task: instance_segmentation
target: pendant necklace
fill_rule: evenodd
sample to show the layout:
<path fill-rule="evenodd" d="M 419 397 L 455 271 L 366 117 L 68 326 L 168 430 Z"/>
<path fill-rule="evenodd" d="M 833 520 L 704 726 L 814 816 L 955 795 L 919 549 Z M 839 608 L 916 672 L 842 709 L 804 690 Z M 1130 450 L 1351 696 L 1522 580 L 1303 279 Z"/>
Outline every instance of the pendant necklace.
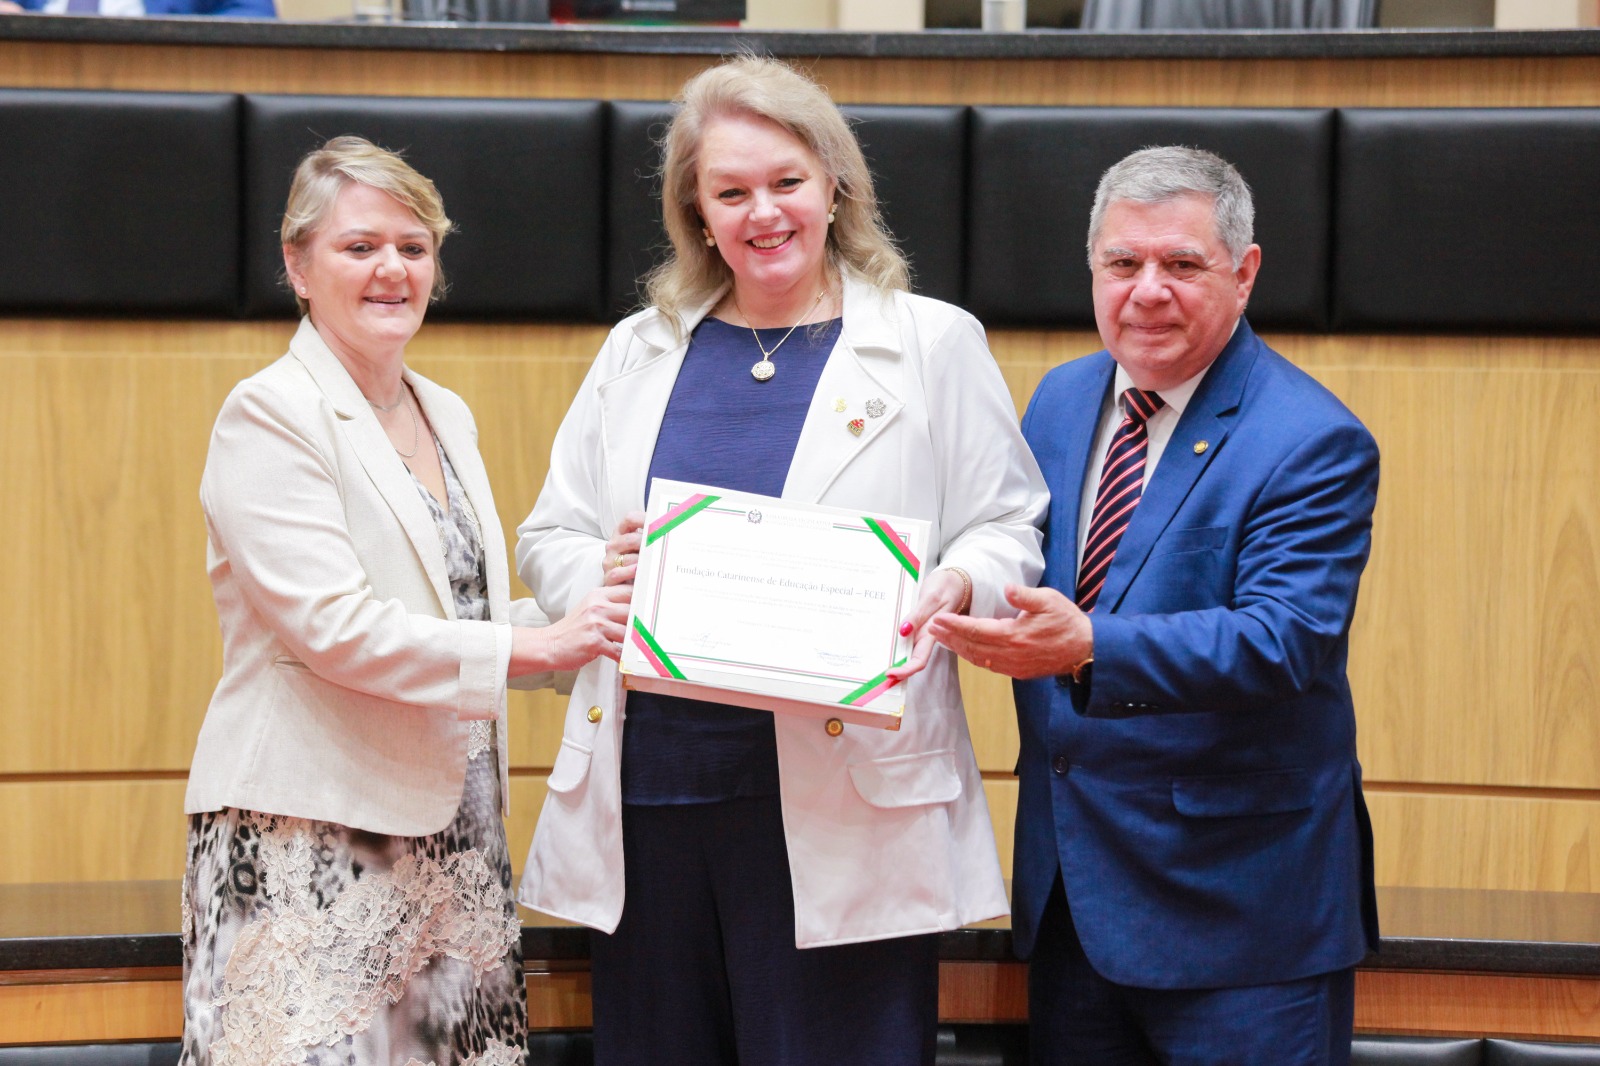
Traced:
<path fill-rule="evenodd" d="M 792 326 L 770 350 L 765 348 L 757 331 L 739 305 L 736 294 L 732 298 L 741 317 L 745 318 L 747 326 L 751 331 L 758 348 L 762 352 L 763 358 L 751 367 L 751 375 L 757 382 L 765 382 L 775 375 L 775 364 L 770 360 L 799 326 L 799 322 Z M 826 286 L 802 318 L 809 317 L 827 294 Z"/>
<path fill-rule="evenodd" d="M 395 450 L 402 458 L 409 459 L 416 456 L 420 440 L 420 428 L 413 404 L 406 404 L 407 410 L 411 417 L 413 433 L 412 450 L 408 452 L 403 451 L 391 443 Z M 386 407 L 375 403 L 369 399 L 367 401 L 371 407 L 378 411 L 385 413 L 392 412 L 408 399 L 408 389 L 402 384 L 400 399 L 393 404 Z"/>

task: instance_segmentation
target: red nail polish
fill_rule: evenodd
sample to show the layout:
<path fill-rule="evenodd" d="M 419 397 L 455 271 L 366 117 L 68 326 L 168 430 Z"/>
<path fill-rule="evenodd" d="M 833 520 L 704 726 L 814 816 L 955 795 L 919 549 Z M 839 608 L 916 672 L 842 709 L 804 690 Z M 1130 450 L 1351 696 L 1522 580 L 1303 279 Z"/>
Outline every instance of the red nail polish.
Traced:
<path fill-rule="evenodd" d="M 912 624 L 908 621 L 903 623 L 899 631 L 901 636 L 909 636 L 913 629 Z"/>
<path fill-rule="evenodd" d="M 888 680 L 889 687 L 893 687 L 899 684 L 902 679 L 898 677 L 890 677 Z"/>

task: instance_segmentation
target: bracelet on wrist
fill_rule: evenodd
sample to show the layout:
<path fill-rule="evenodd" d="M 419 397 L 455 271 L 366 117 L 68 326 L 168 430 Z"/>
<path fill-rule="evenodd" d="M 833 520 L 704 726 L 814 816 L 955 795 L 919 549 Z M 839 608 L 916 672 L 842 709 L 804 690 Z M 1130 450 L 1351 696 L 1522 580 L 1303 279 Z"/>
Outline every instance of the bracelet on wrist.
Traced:
<path fill-rule="evenodd" d="M 959 576 L 962 582 L 963 590 L 961 599 L 954 612 L 961 615 L 967 615 L 971 607 L 973 594 L 973 584 L 970 576 L 963 568 L 951 566 L 943 568 Z"/>

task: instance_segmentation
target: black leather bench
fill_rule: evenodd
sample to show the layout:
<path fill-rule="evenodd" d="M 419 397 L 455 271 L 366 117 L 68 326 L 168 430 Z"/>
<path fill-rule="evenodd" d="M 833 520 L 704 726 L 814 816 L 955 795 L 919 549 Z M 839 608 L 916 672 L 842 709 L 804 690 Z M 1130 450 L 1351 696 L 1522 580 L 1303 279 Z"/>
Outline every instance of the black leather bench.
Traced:
<path fill-rule="evenodd" d="M 239 97 L 228 94 L 207 94 L 8 90 L 0 92 L 0 254 L 0 312 L 22 313 L 225 316 L 238 310 Z"/>
<path fill-rule="evenodd" d="M 971 211 L 966 307 L 986 324 L 1093 328 L 1093 315 L 1085 243 L 1094 190 L 1103 171 L 1130 152 L 1151 145 L 1184 144 L 1217 152 L 1239 168 L 1256 195 L 1256 241 L 1264 246 L 1264 266 L 1248 311 L 1253 325 L 1270 328 L 1319 329 L 1327 325 L 1330 182 L 1333 168 L 1333 111 L 1318 109 L 1198 109 L 977 107 L 973 109 Z"/>
<path fill-rule="evenodd" d="M 1340 330 L 1494 330 L 1573 331 L 1600 328 L 1600 302 L 1594 291 L 1600 265 L 1600 109 L 1352 109 L 1339 112 L 1334 325 Z"/>
<path fill-rule="evenodd" d="M 1264 266 L 1249 312 L 1257 327 L 1282 330 L 1571 332 L 1600 328 L 1591 280 L 1600 274 L 1600 109 L 1271 109 L 873 106 L 847 107 L 874 171 L 886 218 L 911 258 L 919 291 L 962 303 L 989 325 L 1088 329 L 1093 320 L 1083 242 L 1094 184 L 1105 167 L 1133 149 L 1158 142 L 1203 145 L 1236 162 L 1255 190 Z M 432 314 L 445 319 L 609 322 L 638 304 L 637 279 L 662 253 L 653 146 L 669 113 L 666 103 L 0 90 L 0 213 L 11 239 L 0 243 L 0 313 L 288 318 L 293 303 L 277 282 L 282 263 L 276 231 L 292 167 L 305 151 L 336 133 L 354 132 L 401 150 L 438 184 L 460 229 L 444 250 L 452 294 Z"/>
<path fill-rule="evenodd" d="M 293 314 L 293 300 L 278 282 L 283 263 L 277 234 L 294 166 L 305 153 L 335 134 L 357 133 L 385 147 L 402 150 L 409 161 L 437 184 L 457 231 L 444 245 L 442 259 L 451 287 L 447 298 L 429 314 L 452 319 L 504 318 L 594 320 L 608 317 L 601 293 L 604 275 L 604 104 L 594 101 L 368 98 L 252 95 L 244 97 L 242 134 L 245 165 L 243 314 L 253 316 Z"/>

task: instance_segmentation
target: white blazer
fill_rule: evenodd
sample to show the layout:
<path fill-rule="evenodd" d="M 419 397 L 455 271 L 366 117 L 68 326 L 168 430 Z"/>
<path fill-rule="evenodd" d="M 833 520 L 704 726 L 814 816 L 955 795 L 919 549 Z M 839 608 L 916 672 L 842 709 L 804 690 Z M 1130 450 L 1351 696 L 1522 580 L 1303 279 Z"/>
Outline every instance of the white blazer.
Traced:
<path fill-rule="evenodd" d="M 844 289 L 842 335 L 824 369 L 798 440 L 783 498 L 918 517 L 933 523 L 929 557 L 967 570 L 974 584 L 973 614 L 994 615 L 1005 609 L 1002 591 L 1008 581 L 1033 586 L 1043 569 L 1038 525 L 1048 502 L 1044 481 L 1018 430 L 1014 407 L 976 319 L 951 305 L 902 293 L 884 294 L 854 279 Z M 898 733 L 854 726 L 831 738 L 820 721 L 779 715 L 776 721 L 781 797 L 795 902 L 796 944 L 805 948 L 937 931 L 1006 913 L 1007 905 L 982 785 L 969 737 L 953 656 L 941 649 L 908 685 L 906 713 Z M 647 472 L 660 424 L 687 347 L 653 308 L 621 321 L 602 348 L 556 438 L 549 477 L 531 515 L 519 529 L 517 568 L 553 618 L 570 609 L 602 579 L 604 545 L 623 514 L 644 508 Z M 611 933 L 625 905 L 619 772 L 624 695 L 614 662 L 601 659 L 580 671 L 519 892 L 524 905 Z M 865 403 L 876 398 L 887 407 L 882 417 L 865 417 Z M 689 318 L 690 329 L 714 306 L 714 299 Z M 847 426 L 858 417 L 866 423 L 858 437 Z"/>
<path fill-rule="evenodd" d="M 387 835 L 423 835 L 446 828 L 458 809 L 465 779 L 469 718 L 497 720 L 502 798 L 506 795 L 505 688 L 511 645 L 510 621 L 532 626 L 548 622 L 530 599 L 511 604 L 502 535 L 470 412 L 459 396 L 408 370 L 404 373 L 461 481 L 482 530 L 491 621 L 457 620 L 438 531 L 426 503 L 356 384 L 306 318 L 281 359 L 233 388 L 214 426 L 200 491 L 208 532 L 208 566 L 223 636 L 223 672 L 200 731 L 184 804 L 187 814 L 231 807 L 332 822 Z M 518 687 L 551 680 L 545 675 L 518 681 Z"/>

